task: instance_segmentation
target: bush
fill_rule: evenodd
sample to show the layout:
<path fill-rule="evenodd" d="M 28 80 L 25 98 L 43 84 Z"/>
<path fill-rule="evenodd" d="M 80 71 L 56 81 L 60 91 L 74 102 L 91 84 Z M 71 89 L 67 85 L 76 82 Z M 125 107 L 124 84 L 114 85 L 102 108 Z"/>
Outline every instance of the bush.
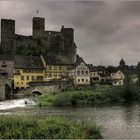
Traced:
<path fill-rule="evenodd" d="M 100 128 L 95 125 L 91 126 L 93 127 L 88 127 L 88 125 L 84 126 L 82 126 L 64 118 L 40 118 L 33 117 L 35 118 L 29 118 L 22 116 L 23 117 L 11 116 L 2 116 L 4 117 L 0 117 L 0 138 L 3 139 L 68 139 L 85 138 L 83 139 L 92 138 L 101 138 L 100 129 Z"/>
<path fill-rule="evenodd" d="M 40 99 L 39 98 L 39 102 L 43 105 L 65 106 L 71 106 L 88 104 L 86 105 L 106 104 L 123 103 L 125 102 L 138 101 L 140 100 L 140 88 L 139 88 L 136 86 L 131 87 L 127 88 L 124 86 L 115 87 L 107 86 L 103 86 L 103 88 L 100 87 L 94 90 L 83 90 L 67 92 L 59 92 L 54 95 L 55 94 L 47 95 L 42 95 Z"/>

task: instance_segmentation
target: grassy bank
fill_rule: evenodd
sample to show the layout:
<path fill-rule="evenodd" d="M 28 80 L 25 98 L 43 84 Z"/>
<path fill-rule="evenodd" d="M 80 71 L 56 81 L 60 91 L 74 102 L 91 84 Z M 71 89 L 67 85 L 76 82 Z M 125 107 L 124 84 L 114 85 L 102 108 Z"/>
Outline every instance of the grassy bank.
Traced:
<path fill-rule="evenodd" d="M 61 106 L 82 105 L 84 104 L 89 105 L 106 104 L 120 103 L 124 103 L 128 101 L 140 101 L 140 89 L 136 87 L 126 88 L 123 86 L 116 87 L 110 86 L 103 86 L 90 90 L 92 89 L 86 89 L 77 91 L 63 92 L 54 93 L 50 95 L 43 95 L 39 97 L 39 104 L 43 106 Z"/>
<path fill-rule="evenodd" d="M 97 138 L 101 138 L 100 128 L 95 125 L 90 126 L 86 125 L 77 124 L 73 122 L 67 120 L 63 118 L 31 118 L 15 116 L 1 116 L 0 119 L 0 139 L 79 139 L 77 138 L 83 139 L 81 138 L 86 139 L 90 138 L 92 139 Z"/>

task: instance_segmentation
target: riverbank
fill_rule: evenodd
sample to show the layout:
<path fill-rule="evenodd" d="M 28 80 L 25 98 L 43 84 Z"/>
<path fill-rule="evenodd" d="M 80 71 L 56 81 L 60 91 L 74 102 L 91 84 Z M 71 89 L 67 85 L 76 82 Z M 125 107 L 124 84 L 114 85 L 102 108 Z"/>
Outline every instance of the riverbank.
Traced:
<path fill-rule="evenodd" d="M 101 134 L 100 130 L 101 129 L 94 124 L 89 126 L 89 125 L 83 123 L 81 124 L 65 119 L 67 118 L 57 117 L 47 117 L 43 118 L 39 117 L 35 117 L 15 116 L 1 116 L 0 119 L 0 138 L 3 139 L 47 139 L 92 139 L 101 138 Z"/>
<path fill-rule="evenodd" d="M 130 88 L 129 89 L 124 86 L 112 87 L 114 86 L 101 86 L 94 89 L 86 89 L 74 91 L 60 92 L 53 93 L 49 95 L 43 95 L 39 97 L 39 105 L 42 106 L 67 106 L 86 105 L 93 105 L 110 104 L 122 104 L 128 102 L 136 101 L 140 101 L 140 90 L 138 87 L 134 87 L 134 86 Z"/>

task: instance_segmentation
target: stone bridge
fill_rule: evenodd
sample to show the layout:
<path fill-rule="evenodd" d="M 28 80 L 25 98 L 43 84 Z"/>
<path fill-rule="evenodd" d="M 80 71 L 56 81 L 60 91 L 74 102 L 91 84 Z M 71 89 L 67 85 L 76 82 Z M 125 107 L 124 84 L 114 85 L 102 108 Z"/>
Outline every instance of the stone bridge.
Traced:
<path fill-rule="evenodd" d="M 31 83 L 29 88 L 20 90 L 18 93 L 22 94 L 21 93 L 25 95 L 37 95 L 48 94 L 54 92 L 56 92 L 69 89 L 69 88 L 73 86 L 70 84 L 58 83 L 60 84 L 52 83 L 54 84 L 50 83 L 52 84 L 48 83 Z"/>

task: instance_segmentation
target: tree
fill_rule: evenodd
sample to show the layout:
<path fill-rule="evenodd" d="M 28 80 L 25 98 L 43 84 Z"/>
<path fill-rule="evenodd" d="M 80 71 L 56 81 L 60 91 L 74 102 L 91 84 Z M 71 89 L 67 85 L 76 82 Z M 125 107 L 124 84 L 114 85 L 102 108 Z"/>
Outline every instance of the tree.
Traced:
<path fill-rule="evenodd" d="M 140 88 L 140 63 L 139 61 L 136 68 L 137 70 L 137 78 L 138 78 L 137 82 L 137 86 L 139 86 Z"/>
<path fill-rule="evenodd" d="M 28 47 L 23 47 L 21 46 L 17 48 L 16 53 L 16 54 L 23 55 L 37 56 L 40 56 L 41 54 L 45 54 L 45 48 L 43 46 L 35 45 L 28 45 Z"/>
<path fill-rule="evenodd" d="M 125 75 L 124 85 L 124 89 L 123 96 L 125 100 L 125 102 L 131 102 L 133 99 L 133 95 L 131 94 L 133 94 L 131 82 L 131 78 L 129 72 L 128 74 L 128 70 Z"/>

